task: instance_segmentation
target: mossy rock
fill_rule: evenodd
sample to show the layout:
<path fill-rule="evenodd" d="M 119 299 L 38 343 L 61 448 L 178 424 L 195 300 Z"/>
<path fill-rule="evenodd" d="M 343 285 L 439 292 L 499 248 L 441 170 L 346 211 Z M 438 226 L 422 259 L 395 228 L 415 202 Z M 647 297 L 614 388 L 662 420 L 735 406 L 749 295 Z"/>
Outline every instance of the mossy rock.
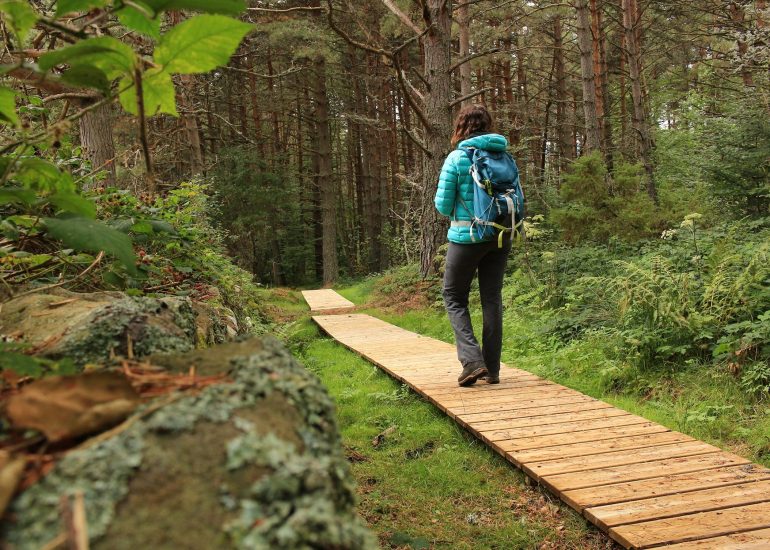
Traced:
<path fill-rule="evenodd" d="M 95 549 L 173 548 L 200 549 L 223 548 L 376 549 L 376 542 L 355 512 L 354 484 L 342 449 L 331 400 L 318 379 L 296 362 L 276 339 L 253 339 L 180 355 L 153 356 L 152 363 L 185 372 L 193 365 L 199 374 L 227 374 L 227 381 L 194 394 L 162 398 L 145 406 L 138 419 L 112 437 L 66 455 L 46 477 L 14 500 L 0 530 L 3 543 L 10 549 L 39 549 L 63 531 L 59 516 L 61 497 L 81 492 L 84 496 L 89 536 Z"/>
<path fill-rule="evenodd" d="M 51 291 L 24 296 L 5 303 L 0 310 L 0 335 L 15 340 L 20 340 L 33 346 L 38 354 L 50 358 L 69 358 L 79 365 L 100 361 L 114 355 L 133 355 L 139 357 L 153 353 L 189 351 L 197 345 L 199 318 L 211 313 L 206 310 L 195 311 L 189 298 L 167 297 L 163 298 L 131 297 L 119 292 L 76 293 L 58 289 Z M 226 339 L 226 328 L 206 320 L 205 336 L 212 342 Z"/>

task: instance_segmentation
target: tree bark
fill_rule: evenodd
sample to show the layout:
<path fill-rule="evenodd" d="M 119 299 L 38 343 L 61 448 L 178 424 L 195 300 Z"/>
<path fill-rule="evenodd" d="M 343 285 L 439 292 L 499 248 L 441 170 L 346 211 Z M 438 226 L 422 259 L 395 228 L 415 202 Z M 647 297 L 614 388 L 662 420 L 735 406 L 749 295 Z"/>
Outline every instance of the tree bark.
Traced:
<path fill-rule="evenodd" d="M 332 173 L 331 136 L 329 121 L 329 111 L 326 82 L 326 59 L 320 55 L 314 62 L 314 94 L 315 110 L 314 117 L 316 126 L 315 139 L 315 152 L 318 170 L 317 179 L 321 217 L 322 237 L 322 277 L 324 285 L 332 284 L 338 279 L 337 237 L 336 230 L 337 208 L 337 196 L 335 182 Z"/>
<path fill-rule="evenodd" d="M 446 224 L 439 216 L 434 206 L 434 200 L 439 175 L 445 158 L 449 151 L 448 139 L 451 133 L 451 112 L 449 106 L 451 99 L 451 28 L 452 0 L 425 0 L 423 4 L 423 19 L 428 30 L 423 39 L 424 55 L 424 75 L 428 85 L 424 98 L 425 114 L 430 124 L 425 130 L 425 144 L 429 154 L 423 155 L 422 198 L 420 216 L 421 241 L 420 252 L 420 261 L 421 273 L 424 278 L 435 273 L 434 259 L 439 248 L 445 239 Z"/>
<path fill-rule="evenodd" d="M 586 141 L 583 145 L 583 149 L 588 152 L 601 149 L 599 122 L 596 104 L 597 93 L 593 60 L 593 42 L 591 28 L 591 16 L 587 0 L 576 0 L 577 24 L 576 29 L 580 53 L 583 99 L 583 106 Z"/>
<path fill-rule="evenodd" d="M 653 143 L 645 109 L 640 67 L 641 63 L 641 56 L 638 46 L 637 27 L 639 22 L 637 18 L 636 0 L 623 0 L 623 17 L 629 76 L 631 84 L 633 107 L 633 127 L 636 133 L 638 148 L 647 176 L 647 192 L 651 199 L 657 204 L 658 199 L 652 163 L 652 155 Z"/>
<path fill-rule="evenodd" d="M 459 29 L 459 58 L 464 60 L 470 53 L 470 26 L 469 7 L 467 3 L 463 2 L 458 8 L 458 14 L 457 21 Z M 466 62 L 459 67 L 460 79 L 460 97 L 464 97 L 470 94 L 472 89 L 471 74 L 471 66 L 470 62 Z M 467 99 L 462 104 L 463 106 L 472 104 L 473 99 Z"/>
<path fill-rule="evenodd" d="M 81 144 L 85 156 L 91 163 L 92 170 L 99 171 L 103 170 L 107 173 L 103 183 L 108 186 L 116 185 L 115 150 L 113 135 L 113 124 L 110 105 L 106 104 L 89 111 L 80 119 L 79 126 Z"/>
<path fill-rule="evenodd" d="M 563 32 L 561 16 L 556 14 L 553 21 L 554 45 L 554 52 L 556 100 L 557 149 L 559 157 L 557 163 L 559 172 L 563 171 L 567 165 L 567 161 L 572 159 L 572 147 L 571 140 L 572 136 L 568 125 L 567 110 L 569 100 L 567 92 L 566 71 L 564 57 Z"/>
<path fill-rule="evenodd" d="M 190 175 L 198 175 L 203 173 L 204 169 L 204 164 L 197 116 L 194 111 L 192 97 L 194 85 L 194 77 L 191 75 L 180 75 L 180 81 L 179 108 L 181 122 L 184 129 L 184 134 L 188 147 L 189 165 Z"/>

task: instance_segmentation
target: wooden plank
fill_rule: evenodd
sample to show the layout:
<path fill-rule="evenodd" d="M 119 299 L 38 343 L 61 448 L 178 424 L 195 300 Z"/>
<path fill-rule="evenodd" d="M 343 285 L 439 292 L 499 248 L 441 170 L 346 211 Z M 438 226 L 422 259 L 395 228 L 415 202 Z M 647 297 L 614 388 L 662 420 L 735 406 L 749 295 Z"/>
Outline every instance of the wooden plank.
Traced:
<path fill-rule="evenodd" d="M 701 470 L 678 474 L 669 474 L 659 477 L 601 486 L 565 491 L 560 495 L 565 502 L 574 508 L 580 510 L 584 508 L 683 493 L 718 487 L 727 487 L 753 481 L 770 480 L 770 470 L 753 464 L 744 464 L 739 466 L 724 467 L 711 470 Z"/>
<path fill-rule="evenodd" d="M 484 433 L 499 430 L 522 428 L 538 426 L 543 427 L 560 424 L 584 421 L 590 421 L 629 415 L 626 411 L 606 405 L 605 407 L 584 409 L 579 406 L 566 407 L 564 412 L 554 411 L 550 413 L 496 420 L 482 421 L 476 421 L 469 424 L 476 432 Z"/>
<path fill-rule="evenodd" d="M 550 405 L 565 405 L 577 403 L 597 403 L 599 400 L 583 395 L 569 395 L 565 397 L 558 396 L 556 397 L 534 397 L 520 401 L 508 403 L 500 403 L 484 404 L 469 406 L 455 405 L 447 408 L 447 412 L 453 417 L 460 415 L 467 422 L 484 418 L 499 418 L 500 413 L 504 413 L 514 411 L 518 409 L 527 409 L 537 407 L 544 407 Z"/>
<path fill-rule="evenodd" d="M 333 309 L 335 310 L 355 307 L 355 304 L 346 299 L 333 290 L 329 289 L 324 289 L 320 290 L 312 290 L 302 291 L 303 296 L 310 307 L 311 311 L 320 311 Z"/>
<path fill-rule="evenodd" d="M 512 426 L 508 425 L 503 428 L 490 429 L 486 427 L 477 431 L 490 441 L 516 440 L 522 438 L 558 435 L 562 436 L 557 440 L 564 442 L 568 441 L 575 442 L 571 437 L 563 435 L 614 428 L 624 427 L 636 424 L 652 424 L 647 419 L 628 413 L 589 419 L 571 419 L 565 422 L 550 424 L 537 424 L 533 426 Z"/>
<path fill-rule="evenodd" d="M 610 537 L 626 547 L 644 549 L 663 544 L 669 544 L 722 536 L 744 531 L 751 531 L 770 528 L 770 502 L 761 503 L 675 517 L 616 527 L 609 530 Z"/>
<path fill-rule="evenodd" d="M 419 389 L 434 395 L 452 395 L 462 390 L 463 394 L 482 393 L 486 393 L 498 391 L 509 388 L 524 388 L 553 385 L 553 382 L 538 378 L 524 379 L 512 378 L 502 374 L 500 377 L 500 383 L 493 385 L 488 384 L 483 381 L 468 387 L 460 389 L 456 380 L 451 383 L 423 383 L 419 384 Z"/>
<path fill-rule="evenodd" d="M 549 397 L 562 397 L 583 395 L 578 392 L 554 384 L 544 387 L 540 386 L 536 387 L 519 389 L 515 388 L 510 388 L 506 389 L 486 395 L 477 392 L 471 393 L 466 393 L 460 390 L 455 394 L 451 396 L 440 395 L 443 404 L 448 407 L 467 405 L 469 406 L 481 404 L 493 405 L 498 404 L 517 403 L 523 400 L 531 399 L 536 396 Z M 433 395 L 426 392 L 426 395 Z"/>
<path fill-rule="evenodd" d="M 610 466 L 592 471 L 562 472 L 542 476 L 541 481 L 557 494 L 563 495 L 566 491 L 570 491 L 587 488 L 595 488 L 600 491 L 599 486 L 656 478 L 671 474 L 688 473 L 723 467 L 750 464 L 747 459 L 728 453 L 720 452 L 715 448 L 699 454 L 703 456 L 683 456 L 637 463 L 623 464 L 615 466 Z"/>
<path fill-rule="evenodd" d="M 487 434 L 481 433 L 485 440 L 496 444 L 504 451 L 514 453 L 529 449 L 539 449 L 549 447 L 581 444 L 599 442 L 610 442 L 617 441 L 620 445 L 620 439 L 627 436 L 671 432 L 667 428 L 656 423 L 631 415 L 603 419 L 604 427 L 598 426 L 593 429 L 583 430 L 577 427 L 571 432 L 567 432 L 557 429 L 551 434 L 546 427 L 542 429 L 534 428 L 530 429 L 533 435 L 521 435 L 527 433 L 527 429 L 515 430 L 510 430 L 514 437 L 507 437 L 500 439 L 493 439 Z M 602 445 L 595 445 L 593 449 L 601 449 Z"/>
<path fill-rule="evenodd" d="M 611 434 L 602 435 L 603 430 L 594 430 L 574 433 L 568 440 L 563 434 L 547 436 L 522 438 L 511 441 L 499 441 L 493 443 L 512 456 L 515 462 L 527 463 L 581 456 L 597 455 L 615 451 L 638 449 L 677 442 L 694 441 L 691 437 L 670 431 L 665 427 L 652 422 L 613 429 Z"/>
<path fill-rule="evenodd" d="M 720 487 L 685 493 L 664 496 L 585 509 L 584 513 L 589 520 L 603 528 L 615 527 L 626 524 L 635 523 L 727 508 L 770 501 L 770 481 L 757 481 L 732 486 L 728 488 Z"/>
<path fill-rule="evenodd" d="M 615 409 L 611 405 L 583 396 L 561 400 L 554 404 L 546 404 L 537 403 L 533 406 L 527 407 L 526 405 L 520 408 L 511 408 L 510 410 L 498 411 L 488 413 L 484 412 L 460 415 L 456 420 L 466 426 L 475 426 L 487 422 L 503 422 L 507 420 L 532 419 L 552 415 L 577 413 L 582 411 Z"/>
<path fill-rule="evenodd" d="M 767 550 L 770 546 L 770 529 L 760 529 L 757 530 L 688 542 L 669 545 L 659 548 L 664 548 L 668 550 Z"/>
<path fill-rule="evenodd" d="M 521 465 L 525 471 L 538 479 L 549 475 L 603 469 L 616 466 L 657 461 L 657 460 L 703 454 L 719 450 L 715 447 L 698 441 L 690 441 L 688 442 L 671 444 L 637 449 L 632 453 L 625 450 L 585 456 L 578 456 L 539 462 L 530 462 Z M 514 455 L 514 462 L 521 463 Z"/>

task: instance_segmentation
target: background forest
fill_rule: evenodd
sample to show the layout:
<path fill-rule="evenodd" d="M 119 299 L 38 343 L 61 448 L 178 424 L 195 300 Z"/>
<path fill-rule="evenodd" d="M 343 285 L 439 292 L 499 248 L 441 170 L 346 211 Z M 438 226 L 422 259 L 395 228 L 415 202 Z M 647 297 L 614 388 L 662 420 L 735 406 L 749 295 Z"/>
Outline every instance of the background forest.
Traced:
<path fill-rule="evenodd" d="M 770 388 L 768 221 L 770 166 L 770 18 L 766 1 L 576 0 L 570 4 L 484 0 L 454 4 L 445 0 L 361 2 L 220 2 L 210 5 L 192 1 L 115 2 L 80 0 L 47 2 L 0 1 L 3 22 L 2 154 L 3 279 L 7 296 L 29 283 L 67 284 L 69 288 L 123 288 L 134 294 L 170 291 L 206 296 L 205 282 L 223 278 L 224 302 L 244 312 L 243 285 L 315 285 L 411 265 L 416 280 L 440 276 L 445 227 L 432 206 L 436 176 L 447 151 L 453 113 L 465 102 L 486 103 L 518 162 L 527 199 L 529 237 L 512 256 L 511 298 L 517 307 L 530 308 L 544 334 L 559 341 L 597 332 L 612 336 L 617 355 L 636 367 L 712 359 L 741 374 L 749 392 L 763 394 Z M 197 9 L 236 15 L 248 25 L 213 14 L 206 30 L 189 16 Z"/>

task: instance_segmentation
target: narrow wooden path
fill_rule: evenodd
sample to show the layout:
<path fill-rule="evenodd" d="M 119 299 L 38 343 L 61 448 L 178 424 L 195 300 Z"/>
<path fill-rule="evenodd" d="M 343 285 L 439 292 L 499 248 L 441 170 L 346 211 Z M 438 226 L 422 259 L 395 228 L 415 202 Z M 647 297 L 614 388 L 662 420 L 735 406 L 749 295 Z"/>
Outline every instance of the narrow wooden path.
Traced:
<path fill-rule="evenodd" d="M 333 290 L 329 289 L 323 289 L 319 290 L 312 290 L 302 291 L 302 295 L 309 306 L 312 312 L 346 309 L 355 307 L 353 303 L 343 297 Z"/>
<path fill-rule="evenodd" d="M 770 549 L 770 470 L 748 460 L 519 369 L 503 367 L 499 386 L 480 382 L 469 388 L 459 388 L 455 380 L 460 368 L 453 345 L 412 333 L 365 314 L 314 315 L 313 320 L 328 334 L 416 391 L 560 498 L 626 548 L 719 549 Z"/>

